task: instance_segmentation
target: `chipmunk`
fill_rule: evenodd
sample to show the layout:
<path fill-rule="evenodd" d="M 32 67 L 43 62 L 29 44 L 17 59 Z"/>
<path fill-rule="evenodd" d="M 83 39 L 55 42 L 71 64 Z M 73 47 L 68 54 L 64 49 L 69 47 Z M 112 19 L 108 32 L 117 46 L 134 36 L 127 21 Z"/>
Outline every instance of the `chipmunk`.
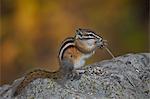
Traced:
<path fill-rule="evenodd" d="M 14 94 L 14 96 L 18 95 L 29 83 L 38 78 L 48 78 L 52 79 L 56 81 L 64 79 L 68 79 L 67 77 L 72 74 L 72 72 L 76 69 L 81 67 L 84 66 L 85 62 L 85 60 L 93 55 L 97 48 L 101 48 L 105 45 L 104 44 L 102 37 L 98 36 L 97 34 L 92 31 L 88 29 L 80 29 L 80 28 L 76 30 L 76 33 L 74 37 L 70 37 L 65 39 L 62 43 L 59 51 L 58 58 L 60 66 L 60 68 L 59 70 L 55 72 L 51 72 L 43 70 L 38 69 L 28 73 L 25 77 L 23 81 L 18 85 Z"/>

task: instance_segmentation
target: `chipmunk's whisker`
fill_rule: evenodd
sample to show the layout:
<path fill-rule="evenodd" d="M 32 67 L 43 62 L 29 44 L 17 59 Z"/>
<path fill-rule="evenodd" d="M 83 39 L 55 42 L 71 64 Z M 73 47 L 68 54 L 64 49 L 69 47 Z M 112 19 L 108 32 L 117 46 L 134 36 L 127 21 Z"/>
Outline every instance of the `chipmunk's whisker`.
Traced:
<path fill-rule="evenodd" d="M 108 41 L 106 40 L 101 41 L 103 42 L 103 47 L 107 46 L 108 45 Z"/>
<path fill-rule="evenodd" d="M 103 42 L 109 42 L 107 40 L 103 40 Z"/>
<path fill-rule="evenodd" d="M 106 46 L 109 44 L 107 42 L 103 42 L 103 45 Z"/>

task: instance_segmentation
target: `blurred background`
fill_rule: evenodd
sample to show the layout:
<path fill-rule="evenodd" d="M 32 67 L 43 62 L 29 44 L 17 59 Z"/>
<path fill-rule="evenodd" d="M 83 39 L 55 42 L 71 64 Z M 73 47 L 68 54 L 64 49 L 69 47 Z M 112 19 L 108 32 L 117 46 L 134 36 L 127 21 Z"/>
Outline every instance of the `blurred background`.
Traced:
<path fill-rule="evenodd" d="M 0 73 L 0 85 L 7 83 L 12 83 L 12 81 L 22 76 L 27 72 L 35 68 L 43 68 L 52 71 L 58 69 L 57 56 L 60 44 L 66 37 L 70 36 L 74 36 L 75 31 L 78 27 L 83 28 L 88 28 L 94 31 L 108 41 L 109 45 L 109 48 L 115 56 L 122 55 L 128 53 L 134 53 L 149 52 L 149 47 L 148 43 L 149 41 L 148 26 L 149 4 L 149 0 L 0 0 L 1 7 L 0 24 Z M 98 50 L 92 58 L 88 60 L 87 64 L 89 64 L 103 60 L 111 59 L 111 56 L 104 50 Z"/>

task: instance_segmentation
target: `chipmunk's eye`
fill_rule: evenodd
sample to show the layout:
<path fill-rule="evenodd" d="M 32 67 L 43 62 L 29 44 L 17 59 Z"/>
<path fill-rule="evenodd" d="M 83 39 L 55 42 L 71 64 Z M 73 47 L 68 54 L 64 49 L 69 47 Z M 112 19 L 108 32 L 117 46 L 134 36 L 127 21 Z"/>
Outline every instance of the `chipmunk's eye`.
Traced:
<path fill-rule="evenodd" d="M 76 34 L 78 37 L 82 37 L 82 32 L 80 30 L 76 30 Z"/>

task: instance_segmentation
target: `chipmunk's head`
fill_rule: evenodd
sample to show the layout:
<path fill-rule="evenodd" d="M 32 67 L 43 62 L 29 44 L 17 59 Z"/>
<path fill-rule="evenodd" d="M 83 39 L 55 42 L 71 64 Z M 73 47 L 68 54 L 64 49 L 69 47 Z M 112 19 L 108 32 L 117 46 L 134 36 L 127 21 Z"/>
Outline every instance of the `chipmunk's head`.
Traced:
<path fill-rule="evenodd" d="M 80 29 L 80 28 L 76 30 L 75 40 L 75 44 L 79 49 L 80 50 L 83 52 L 90 53 L 94 51 L 95 51 L 96 48 L 102 48 L 104 45 L 103 38 L 102 37 L 98 35 L 94 32 L 88 29 Z"/>

